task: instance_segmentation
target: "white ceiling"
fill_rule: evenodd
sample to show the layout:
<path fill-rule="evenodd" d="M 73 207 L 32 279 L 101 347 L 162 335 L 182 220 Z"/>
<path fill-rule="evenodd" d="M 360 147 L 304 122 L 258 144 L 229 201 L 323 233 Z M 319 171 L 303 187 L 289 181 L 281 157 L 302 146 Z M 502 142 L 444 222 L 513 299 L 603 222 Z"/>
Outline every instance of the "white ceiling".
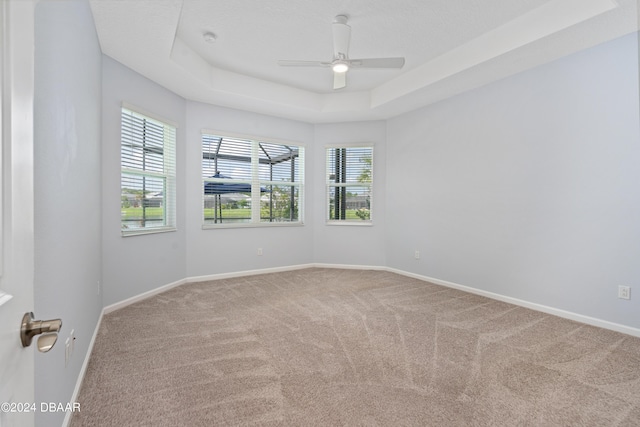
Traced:
<path fill-rule="evenodd" d="M 90 0 L 102 52 L 187 99 L 316 123 L 388 118 L 480 86 L 572 53 L 638 30 L 638 0 L 245 0 Z M 279 59 L 331 61 L 333 55 L 331 23 L 338 14 L 348 15 L 351 28 L 350 58 L 403 56 L 407 60 L 401 70 L 351 69 L 347 76 L 348 88 L 332 91 L 333 75 L 329 68 L 281 67 L 276 64 Z M 202 36 L 210 31 L 217 36 L 215 43 L 207 43 Z"/>

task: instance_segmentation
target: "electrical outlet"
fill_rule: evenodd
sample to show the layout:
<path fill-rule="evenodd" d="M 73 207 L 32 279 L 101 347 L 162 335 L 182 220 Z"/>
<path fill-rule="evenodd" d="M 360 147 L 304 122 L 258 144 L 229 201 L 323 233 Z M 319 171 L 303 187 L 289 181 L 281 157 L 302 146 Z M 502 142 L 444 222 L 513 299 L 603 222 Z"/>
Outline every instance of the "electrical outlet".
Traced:
<path fill-rule="evenodd" d="M 257 250 L 257 254 L 258 256 L 262 256 L 263 254 L 263 250 L 262 248 L 258 248 Z"/>
<path fill-rule="evenodd" d="M 627 299 L 628 301 L 631 297 L 630 292 L 631 292 L 631 288 L 628 286 L 619 286 L 618 289 L 618 298 L 623 299 Z"/>
<path fill-rule="evenodd" d="M 417 250 L 415 250 L 414 254 L 414 258 L 416 259 L 420 259 L 420 252 Z"/>

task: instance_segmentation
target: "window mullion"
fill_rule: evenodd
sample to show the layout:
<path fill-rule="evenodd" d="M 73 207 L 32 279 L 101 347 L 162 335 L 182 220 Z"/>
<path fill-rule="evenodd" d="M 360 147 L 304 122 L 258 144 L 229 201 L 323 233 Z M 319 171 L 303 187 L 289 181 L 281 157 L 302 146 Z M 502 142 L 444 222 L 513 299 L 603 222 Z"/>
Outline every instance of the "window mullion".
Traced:
<path fill-rule="evenodd" d="M 259 155 L 260 147 L 258 141 L 252 141 L 251 146 L 251 175 L 252 179 L 251 186 L 251 223 L 260 223 L 261 209 L 260 200 L 261 196 L 259 176 Z"/>

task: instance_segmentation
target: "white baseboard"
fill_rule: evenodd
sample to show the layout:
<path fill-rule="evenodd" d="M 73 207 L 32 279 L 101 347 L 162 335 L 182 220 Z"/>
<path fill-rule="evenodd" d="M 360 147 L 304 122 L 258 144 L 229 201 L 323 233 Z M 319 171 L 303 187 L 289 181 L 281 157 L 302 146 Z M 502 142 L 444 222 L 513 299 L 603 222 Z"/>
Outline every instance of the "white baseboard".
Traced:
<path fill-rule="evenodd" d="M 301 264 L 297 265 L 251 270 L 248 270 L 237 272 L 224 273 L 201 276 L 193 276 L 186 279 L 186 283 L 192 283 L 206 281 L 248 276 L 281 272 L 290 271 L 314 267 L 314 264 Z"/>
<path fill-rule="evenodd" d="M 85 356 L 81 369 L 77 378 L 75 387 L 69 402 L 77 402 L 77 401 L 92 353 L 96 338 L 100 328 L 103 317 L 106 311 L 103 309 L 99 317 L 96 325 Z M 68 427 L 71 421 L 73 415 L 73 411 L 67 411 L 61 427 Z"/>
<path fill-rule="evenodd" d="M 526 301 L 439 279 L 425 276 L 389 267 L 361 265 L 348 265 L 325 263 L 311 263 L 295 265 L 217 274 L 202 276 L 195 276 L 186 278 L 138 295 L 108 306 L 104 308 L 103 313 L 106 314 L 134 303 L 148 298 L 182 284 L 213 280 L 289 271 L 315 267 L 320 268 L 349 269 L 371 270 L 386 271 L 414 278 L 447 287 L 456 289 L 527 308 L 594 326 L 616 331 L 633 336 L 640 337 L 640 329 L 559 309 L 552 307 Z"/>
<path fill-rule="evenodd" d="M 106 306 L 103 311 L 105 315 L 114 311 L 132 304 L 146 299 L 168 290 L 177 286 L 187 283 L 187 279 L 182 279 L 177 281 L 170 283 L 140 294 L 134 296 L 113 304 Z"/>
<path fill-rule="evenodd" d="M 339 264 L 319 263 L 315 263 L 311 266 L 318 268 L 344 269 L 368 270 L 387 271 L 389 268 L 381 266 L 359 265 L 347 265 Z"/>
<path fill-rule="evenodd" d="M 463 285 L 400 270 L 392 268 L 386 268 L 387 271 L 425 281 L 446 287 L 452 288 L 504 302 L 542 312 L 586 324 L 611 330 L 638 337 L 640 337 L 640 329 L 583 315 L 544 305 L 502 295 Z"/>

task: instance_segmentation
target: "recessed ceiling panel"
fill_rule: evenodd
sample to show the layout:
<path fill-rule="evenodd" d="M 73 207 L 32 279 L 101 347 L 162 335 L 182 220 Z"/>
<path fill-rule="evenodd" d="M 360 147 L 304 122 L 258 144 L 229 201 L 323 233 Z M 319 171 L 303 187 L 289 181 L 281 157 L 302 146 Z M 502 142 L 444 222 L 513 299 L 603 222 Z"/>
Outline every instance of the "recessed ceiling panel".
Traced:
<path fill-rule="evenodd" d="M 563 0 L 406 0 L 395 2 L 384 0 L 247 0 L 225 1 L 199 0 L 90 0 L 98 34 L 104 53 L 182 96 L 200 101 L 316 122 L 376 119 L 432 102 L 428 86 L 436 87 L 441 100 L 443 87 L 452 87 L 451 94 L 491 81 L 631 32 L 638 29 L 636 0 L 567 0 L 573 7 L 562 7 Z M 278 60 L 332 61 L 333 57 L 332 23 L 337 15 L 346 15 L 351 29 L 349 57 L 356 58 L 405 57 L 403 69 L 352 69 L 347 72 L 347 87 L 334 91 L 333 72 L 328 68 L 278 66 Z M 564 19 L 567 25 L 558 25 L 557 19 Z M 472 70 L 478 70 L 479 80 L 473 76 Z M 513 37 L 518 43 L 504 43 Z M 491 65 L 500 63 L 499 72 Z M 493 71 L 494 79 L 484 69 Z"/>

